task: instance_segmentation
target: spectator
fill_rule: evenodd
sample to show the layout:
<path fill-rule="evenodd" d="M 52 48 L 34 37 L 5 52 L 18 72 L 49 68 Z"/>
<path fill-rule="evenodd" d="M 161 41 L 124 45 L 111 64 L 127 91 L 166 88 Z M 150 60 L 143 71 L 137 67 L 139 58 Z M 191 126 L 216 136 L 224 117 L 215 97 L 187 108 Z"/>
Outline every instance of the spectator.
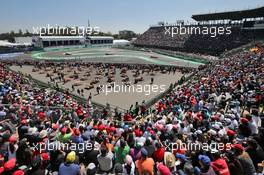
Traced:
<path fill-rule="evenodd" d="M 201 170 L 200 174 L 203 175 L 216 175 L 215 171 L 214 170 L 211 165 L 211 161 L 209 157 L 204 155 L 199 155 L 199 162 L 201 167 L 200 172 Z"/>
<path fill-rule="evenodd" d="M 113 157 L 114 157 L 113 153 L 104 146 L 101 146 L 100 152 L 101 152 L 97 157 L 99 165 L 99 168 L 102 173 L 108 173 L 112 170 L 113 166 Z"/>
<path fill-rule="evenodd" d="M 74 163 L 74 162 L 76 159 L 76 153 L 73 151 L 72 151 L 66 156 L 66 160 L 65 163 L 62 163 L 59 168 L 59 175 L 79 175 L 80 173 L 80 166 Z"/>
<path fill-rule="evenodd" d="M 141 151 L 141 157 L 142 155 L 141 159 L 136 161 L 136 168 L 138 169 L 139 175 L 147 174 L 152 175 L 154 175 L 154 166 L 155 164 L 153 159 L 148 157 L 147 157 L 149 153 L 147 151 L 145 148 L 142 148 Z"/>

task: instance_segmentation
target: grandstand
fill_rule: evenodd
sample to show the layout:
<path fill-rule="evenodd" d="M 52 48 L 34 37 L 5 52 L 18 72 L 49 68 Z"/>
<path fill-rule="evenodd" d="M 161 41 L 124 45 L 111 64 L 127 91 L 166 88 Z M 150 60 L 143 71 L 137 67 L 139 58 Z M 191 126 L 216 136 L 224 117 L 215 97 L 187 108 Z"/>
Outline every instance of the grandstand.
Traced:
<path fill-rule="evenodd" d="M 240 11 L 223 12 L 219 13 L 207 14 L 192 15 L 192 18 L 197 22 L 194 24 L 186 24 L 182 23 L 178 24 L 160 24 L 155 26 L 151 26 L 148 30 L 138 37 L 134 42 L 134 46 L 139 47 L 144 47 L 164 49 L 182 51 L 187 52 L 204 54 L 211 55 L 219 55 L 225 51 L 233 49 L 248 43 L 253 42 L 257 39 L 264 39 L 264 15 L 263 11 L 264 7 L 263 7 L 253 9 Z M 200 29 L 206 27 L 223 27 L 227 28 L 228 26 L 231 30 L 231 33 L 229 35 L 225 34 L 218 34 L 213 37 L 211 35 L 200 33 L 191 33 L 182 34 L 178 33 L 172 37 L 171 35 L 166 35 L 166 28 L 175 27 L 180 27 L 181 24 L 183 28 L 184 27 L 196 27 Z"/>

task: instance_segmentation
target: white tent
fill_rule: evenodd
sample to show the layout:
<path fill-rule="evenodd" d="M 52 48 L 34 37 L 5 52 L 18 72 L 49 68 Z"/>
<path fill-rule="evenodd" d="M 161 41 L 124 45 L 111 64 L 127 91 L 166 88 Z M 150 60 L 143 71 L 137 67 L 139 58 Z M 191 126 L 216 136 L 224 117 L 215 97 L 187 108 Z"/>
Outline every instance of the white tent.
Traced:
<path fill-rule="evenodd" d="M 5 40 L 0 40 L 0 46 L 9 47 L 22 46 L 26 45 L 25 44 L 17 43 L 12 43 Z"/>
<path fill-rule="evenodd" d="M 113 41 L 113 45 L 124 45 L 122 46 L 127 45 L 128 45 L 131 43 L 127 40 L 122 39 L 118 40 L 115 40 Z"/>
<path fill-rule="evenodd" d="M 14 37 L 15 41 L 15 43 L 26 46 L 29 46 L 33 44 L 32 39 L 32 37 L 28 36 L 30 37 Z"/>

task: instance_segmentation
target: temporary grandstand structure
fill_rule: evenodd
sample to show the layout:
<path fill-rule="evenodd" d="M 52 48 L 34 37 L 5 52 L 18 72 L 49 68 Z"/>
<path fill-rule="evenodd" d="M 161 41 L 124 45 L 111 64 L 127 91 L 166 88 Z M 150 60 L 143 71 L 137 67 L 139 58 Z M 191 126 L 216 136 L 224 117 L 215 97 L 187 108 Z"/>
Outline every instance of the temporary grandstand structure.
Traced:
<path fill-rule="evenodd" d="M 198 54 L 211 55 L 217 56 L 226 51 L 236 48 L 254 41 L 257 39 L 264 39 L 264 7 L 259 7 L 259 8 L 237 11 L 223 12 L 203 14 L 193 15 L 192 18 L 196 20 L 196 24 L 171 24 L 151 26 L 148 30 L 138 37 L 133 43 L 136 47 L 142 47 L 162 49 L 179 51 Z M 211 29 L 215 29 L 216 32 L 218 28 L 230 29 L 228 33 L 223 33 L 215 32 L 214 36 L 212 36 Z M 181 28 L 185 28 L 185 31 L 192 31 L 190 32 L 186 32 L 180 33 L 175 29 L 181 30 Z M 203 28 L 207 28 L 210 32 L 206 33 L 200 32 Z"/>
<path fill-rule="evenodd" d="M 248 18 L 256 18 L 263 17 L 264 11 L 264 7 L 257 7 L 259 8 L 250 9 L 246 10 L 232 11 L 223 12 L 211 13 L 202 14 L 192 15 L 192 18 L 197 21 L 203 21 L 218 20 L 222 20 L 226 19 L 231 20 L 240 20 Z"/>

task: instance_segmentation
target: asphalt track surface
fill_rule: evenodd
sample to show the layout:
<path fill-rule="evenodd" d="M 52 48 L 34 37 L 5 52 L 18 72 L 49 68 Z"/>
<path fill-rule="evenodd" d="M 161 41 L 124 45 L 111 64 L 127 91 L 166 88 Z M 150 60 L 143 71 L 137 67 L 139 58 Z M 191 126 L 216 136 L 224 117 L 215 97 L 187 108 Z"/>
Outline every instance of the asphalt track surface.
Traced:
<path fill-rule="evenodd" d="M 131 50 L 123 49 L 108 47 L 95 47 L 91 48 L 75 47 L 64 47 L 62 48 L 57 48 L 47 49 L 43 52 L 36 52 L 32 53 L 32 59 L 45 60 L 80 60 L 88 62 L 98 62 L 117 63 L 140 64 L 150 64 L 165 65 L 169 65 L 189 67 L 197 67 L 203 64 L 195 61 L 185 60 L 180 58 L 169 56 L 164 55 L 152 52 Z"/>

